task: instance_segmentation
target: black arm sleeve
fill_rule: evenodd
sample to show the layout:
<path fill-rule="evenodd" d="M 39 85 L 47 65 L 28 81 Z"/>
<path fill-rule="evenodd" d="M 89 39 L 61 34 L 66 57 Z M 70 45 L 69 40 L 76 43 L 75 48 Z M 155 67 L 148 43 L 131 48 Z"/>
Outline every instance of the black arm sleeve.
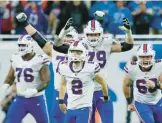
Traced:
<path fill-rule="evenodd" d="M 129 44 L 125 42 L 122 42 L 121 44 L 122 48 L 122 52 L 128 51 L 132 49 L 133 48 L 133 44 Z"/>
<path fill-rule="evenodd" d="M 45 39 L 38 31 L 31 36 L 38 44 L 42 49 L 45 45 L 47 41 L 47 39 Z"/>
<path fill-rule="evenodd" d="M 57 47 L 53 45 L 53 49 L 56 51 L 60 52 L 61 53 L 67 54 L 68 53 L 69 45 L 66 45 L 64 44 L 62 45 L 58 47 Z"/>

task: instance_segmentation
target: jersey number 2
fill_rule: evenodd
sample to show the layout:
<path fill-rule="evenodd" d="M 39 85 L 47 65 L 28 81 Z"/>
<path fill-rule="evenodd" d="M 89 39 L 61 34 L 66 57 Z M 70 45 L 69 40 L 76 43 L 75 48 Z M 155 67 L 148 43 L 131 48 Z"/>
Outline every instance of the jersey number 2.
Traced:
<path fill-rule="evenodd" d="M 75 80 L 72 80 L 72 90 L 73 94 L 78 95 L 82 94 L 82 89 L 83 85 L 81 81 L 82 80 L 77 80 L 79 79 Z"/>
<path fill-rule="evenodd" d="M 16 68 L 16 72 L 18 72 L 17 77 L 18 80 L 16 81 L 20 82 L 20 77 L 23 76 L 24 77 L 24 81 L 27 82 L 32 82 L 34 80 L 34 76 L 31 75 L 32 72 L 33 74 L 33 70 L 30 68 L 23 68 L 25 69 L 21 68 Z M 22 76 L 22 74 L 23 74 L 23 75 Z"/>

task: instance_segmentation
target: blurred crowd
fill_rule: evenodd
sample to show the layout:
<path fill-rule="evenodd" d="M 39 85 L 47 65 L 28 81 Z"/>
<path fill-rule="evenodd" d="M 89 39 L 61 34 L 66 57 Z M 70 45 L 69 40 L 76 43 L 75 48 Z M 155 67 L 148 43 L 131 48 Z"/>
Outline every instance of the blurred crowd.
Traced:
<path fill-rule="evenodd" d="M 105 16 L 102 24 L 105 33 L 110 33 L 115 35 L 117 34 L 121 34 L 125 33 L 118 28 L 122 23 L 122 18 L 124 17 L 128 18 L 131 24 L 133 33 L 136 34 L 162 34 L 162 1 L 138 1 L 140 0 L 134 1 L 109 1 L 105 0 L 95 1 L 91 1 L 89 6 L 86 1 L 61 1 L 57 0 L 51 1 L 22 1 L 16 0 L 14 1 L 0 1 L 0 34 L 20 34 L 24 33 L 24 28 L 16 22 L 15 16 L 21 12 L 25 12 L 28 17 L 28 22 L 34 26 L 39 31 L 44 34 L 58 34 L 66 22 L 68 18 L 73 17 L 75 21 L 75 26 L 79 33 L 82 33 L 84 27 L 89 20 L 94 18 L 93 13 L 98 10 L 105 12 Z"/>

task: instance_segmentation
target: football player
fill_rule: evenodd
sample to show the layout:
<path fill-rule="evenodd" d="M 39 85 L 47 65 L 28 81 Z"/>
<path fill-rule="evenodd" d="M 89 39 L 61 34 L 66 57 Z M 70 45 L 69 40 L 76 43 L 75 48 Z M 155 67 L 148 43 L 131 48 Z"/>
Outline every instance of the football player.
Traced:
<path fill-rule="evenodd" d="M 48 65 L 49 65 L 50 61 L 50 59 L 45 55 L 36 54 L 33 49 L 35 44 L 31 36 L 27 35 L 24 35 L 18 39 L 17 46 L 18 44 L 18 52 L 13 54 L 11 60 L 11 66 L 8 74 L 3 85 L 2 85 L 0 89 L 1 92 L 0 103 L 4 97 L 7 90 L 14 82 L 15 80 L 16 84 L 16 91 L 17 89 L 16 95 L 10 107 L 9 108 L 5 122 L 8 123 L 14 122 L 17 123 L 21 123 L 22 119 L 29 113 L 34 117 L 37 123 L 49 123 L 49 118 L 46 105 L 46 101 L 44 95 L 44 89 L 48 86 L 50 78 L 50 73 Z"/>
<path fill-rule="evenodd" d="M 89 21 L 85 29 L 84 30 L 85 37 L 82 41 L 86 43 L 88 45 L 89 49 L 89 54 L 88 52 L 89 57 L 88 61 L 94 61 L 98 62 L 102 70 L 103 71 L 101 71 L 104 77 L 107 78 L 106 72 L 107 70 L 106 63 L 107 65 L 108 58 L 112 52 L 124 52 L 132 49 L 133 45 L 133 41 L 132 34 L 129 22 L 127 18 L 123 18 L 123 26 L 118 27 L 126 33 L 126 35 L 125 42 L 119 43 L 118 41 L 118 43 L 113 39 L 109 37 L 107 38 L 103 38 L 103 30 L 100 24 L 100 23 L 95 20 L 93 20 Z M 101 118 L 101 119 L 103 123 L 113 123 L 113 106 L 111 100 L 105 103 L 104 104 L 100 98 L 101 94 L 101 87 L 96 82 L 96 87 L 94 95 L 94 106 L 93 104 L 94 109 L 92 115 L 92 123 L 95 123 L 95 110 L 97 107 L 100 114 Z M 36 40 L 37 40 L 37 44 L 38 43 L 40 47 L 41 45 L 44 46 L 48 43 L 45 42 L 47 41 L 43 39 L 45 38 L 41 38 L 40 34 L 35 30 L 27 23 L 25 15 L 22 13 L 18 15 L 17 18 L 24 26 L 28 33 L 32 35 L 37 35 L 32 37 Z M 56 40 L 54 44 L 58 47 L 54 49 L 56 49 L 60 52 L 67 54 L 69 47 L 70 46 L 65 44 L 61 45 L 58 45 L 60 40 Z M 65 29 L 72 24 L 72 20 L 68 20 L 65 26 L 60 33 L 59 37 L 61 37 L 59 39 L 72 28 Z M 109 118 L 107 118 L 107 114 L 109 114 Z M 34 31 L 33 32 L 33 33 L 30 32 Z M 104 113 L 107 112 L 109 113 Z"/>
<path fill-rule="evenodd" d="M 124 68 L 126 73 L 123 83 L 123 91 L 128 103 L 128 108 L 131 112 L 135 110 L 139 116 L 141 121 L 145 123 L 162 123 L 162 101 L 161 97 L 162 81 L 162 61 L 160 60 L 155 60 L 155 52 L 150 44 L 142 44 L 139 48 L 137 52 L 137 56 L 138 58 L 137 62 L 128 62 Z M 130 97 L 130 85 L 133 84 L 133 89 L 134 99 L 133 104 Z"/>
<path fill-rule="evenodd" d="M 62 61 L 66 61 L 67 59 L 67 55 L 62 53 L 60 53 L 54 50 L 52 50 L 52 60 L 54 73 L 55 77 L 54 78 L 54 95 L 53 100 L 52 111 L 51 115 L 52 113 L 52 119 L 54 123 L 64 123 L 65 115 L 60 109 L 59 106 L 59 94 L 60 80 L 60 76 L 58 72 L 58 64 Z M 73 30 L 66 34 L 66 35 L 63 40 L 64 40 L 64 42 L 68 45 L 69 45 L 76 39 L 78 39 L 78 32 L 77 34 L 76 30 Z M 65 104 L 67 104 L 67 95 L 66 93 L 64 100 Z M 50 46 L 49 48 L 44 51 L 48 52 L 46 51 L 50 52 Z"/>
<path fill-rule="evenodd" d="M 54 43 L 47 42 L 47 40 L 32 26 L 26 21 L 27 19 L 27 15 L 26 17 L 25 13 L 21 13 L 16 16 L 16 17 L 19 23 L 24 26 L 26 30 L 33 38 L 48 56 L 50 56 L 52 60 L 54 73 L 55 74 L 54 81 L 54 95 L 52 109 L 51 117 L 52 117 L 51 122 L 60 123 L 64 123 L 64 120 L 65 114 L 61 112 L 60 108 L 59 107 L 58 96 L 59 98 L 59 80 L 60 76 L 57 71 L 57 67 L 59 62 L 65 60 L 66 60 L 66 55 L 59 52 L 64 52 L 64 46 L 66 50 L 68 46 L 69 45 L 76 39 L 78 39 L 78 35 L 77 31 L 70 26 L 72 22 L 71 21 L 73 20 L 69 19 L 67 22 L 65 26 L 60 33 L 60 35 L 56 38 Z M 62 41 L 66 44 L 60 44 L 58 40 L 64 40 Z M 65 97 L 65 104 L 67 101 L 67 94 Z M 57 44 L 58 46 L 61 45 L 60 47 L 56 47 L 56 42 L 58 42 Z"/>
<path fill-rule="evenodd" d="M 98 62 L 101 68 L 101 75 L 105 77 L 107 82 L 108 82 L 107 73 L 108 69 L 107 64 L 109 56 L 114 52 L 124 52 L 129 50 L 132 49 L 133 45 L 133 40 L 129 22 L 128 19 L 124 18 L 123 19 L 123 25 L 125 26 L 121 26 L 120 29 L 124 30 L 126 33 L 126 35 L 125 42 L 119 43 L 121 42 L 117 42 L 113 39 L 109 37 L 103 37 L 103 30 L 99 22 L 95 20 L 93 20 L 89 21 L 85 29 L 84 30 L 84 34 L 85 38 L 83 38 L 83 42 L 86 42 L 89 48 L 88 53 L 89 57 L 88 61 L 93 61 Z M 106 102 L 101 102 L 103 101 L 99 98 L 102 96 L 101 91 L 101 87 L 97 82 L 95 85 L 95 90 L 93 98 L 93 110 L 91 123 L 95 123 L 95 111 L 97 107 L 97 109 L 100 115 L 102 123 L 113 123 L 113 105 L 111 99 L 110 100 Z M 106 117 L 108 116 L 109 118 Z"/>
<path fill-rule="evenodd" d="M 75 42 L 71 44 L 68 53 L 68 61 L 63 61 L 59 63 L 58 71 L 61 75 L 60 89 L 59 94 L 59 105 L 61 109 L 66 115 L 65 119 L 65 123 L 71 123 L 71 120 L 75 119 L 77 123 L 88 123 L 90 120 L 91 111 L 93 94 L 94 90 L 94 80 L 99 84 L 101 85 L 102 89 L 102 101 L 104 102 L 108 101 L 108 93 L 107 84 L 106 82 L 100 73 L 100 67 L 98 63 L 92 62 L 87 62 L 87 58 L 88 54 L 86 49 L 89 48 L 84 43 L 79 41 L 75 41 Z M 67 90 L 68 97 L 67 104 L 67 109 L 65 104 L 64 103 L 64 97 Z"/>

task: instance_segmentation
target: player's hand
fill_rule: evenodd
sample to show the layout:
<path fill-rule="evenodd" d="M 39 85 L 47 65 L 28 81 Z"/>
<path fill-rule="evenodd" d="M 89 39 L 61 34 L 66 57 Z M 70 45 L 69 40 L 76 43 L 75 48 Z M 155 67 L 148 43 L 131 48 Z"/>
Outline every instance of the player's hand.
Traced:
<path fill-rule="evenodd" d="M 10 85 L 8 84 L 4 84 L 0 86 L 0 106 L 2 102 L 4 100 L 6 96 L 6 92 Z"/>
<path fill-rule="evenodd" d="M 27 21 L 27 15 L 26 14 L 22 12 L 23 13 L 19 13 L 16 17 L 16 19 L 20 25 L 23 25 L 24 27 L 28 24 Z"/>
<path fill-rule="evenodd" d="M 69 18 L 64 27 L 61 31 L 58 37 L 61 39 L 63 39 L 64 36 L 69 32 L 75 28 L 71 25 L 73 25 L 73 18 Z"/>
<path fill-rule="evenodd" d="M 127 33 L 129 33 L 130 29 L 131 31 L 131 26 L 129 20 L 127 18 L 123 18 L 123 26 L 119 26 L 119 28 Z"/>
<path fill-rule="evenodd" d="M 146 82 L 147 87 L 152 89 L 155 88 L 156 85 L 154 84 L 156 83 L 151 80 L 145 80 Z"/>
<path fill-rule="evenodd" d="M 27 20 L 27 15 L 26 14 L 22 12 L 23 13 L 19 13 L 16 17 L 17 21 L 19 22 L 23 22 Z"/>
<path fill-rule="evenodd" d="M 59 104 L 59 106 L 61 110 L 64 114 L 66 114 L 67 108 L 65 104 Z"/>
<path fill-rule="evenodd" d="M 97 11 L 94 13 L 94 18 L 95 16 L 96 20 L 103 20 L 103 19 L 105 15 L 105 13 L 101 11 Z"/>
<path fill-rule="evenodd" d="M 128 111 L 135 111 L 135 108 L 133 104 L 129 104 L 128 107 Z"/>
<path fill-rule="evenodd" d="M 38 93 L 37 89 L 26 89 L 24 93 L 23 94 L 25 98 L 30 98 L 34 96 L 36 96 L 34 95 Z"/>
<path fill-rule="evenodd" d="M 0 123 L 3 123 L 6 116 L 5 112 L 1 110 L 3 109 L 0 108 Z"/>
<path fill-rule="evenodd" d="M 103 95 L 102 97 L 99 98 L 104 102 L 106 102 L 110 100 L 110 97 L 108 95 L 108 99 L 104 99 Z"/>

